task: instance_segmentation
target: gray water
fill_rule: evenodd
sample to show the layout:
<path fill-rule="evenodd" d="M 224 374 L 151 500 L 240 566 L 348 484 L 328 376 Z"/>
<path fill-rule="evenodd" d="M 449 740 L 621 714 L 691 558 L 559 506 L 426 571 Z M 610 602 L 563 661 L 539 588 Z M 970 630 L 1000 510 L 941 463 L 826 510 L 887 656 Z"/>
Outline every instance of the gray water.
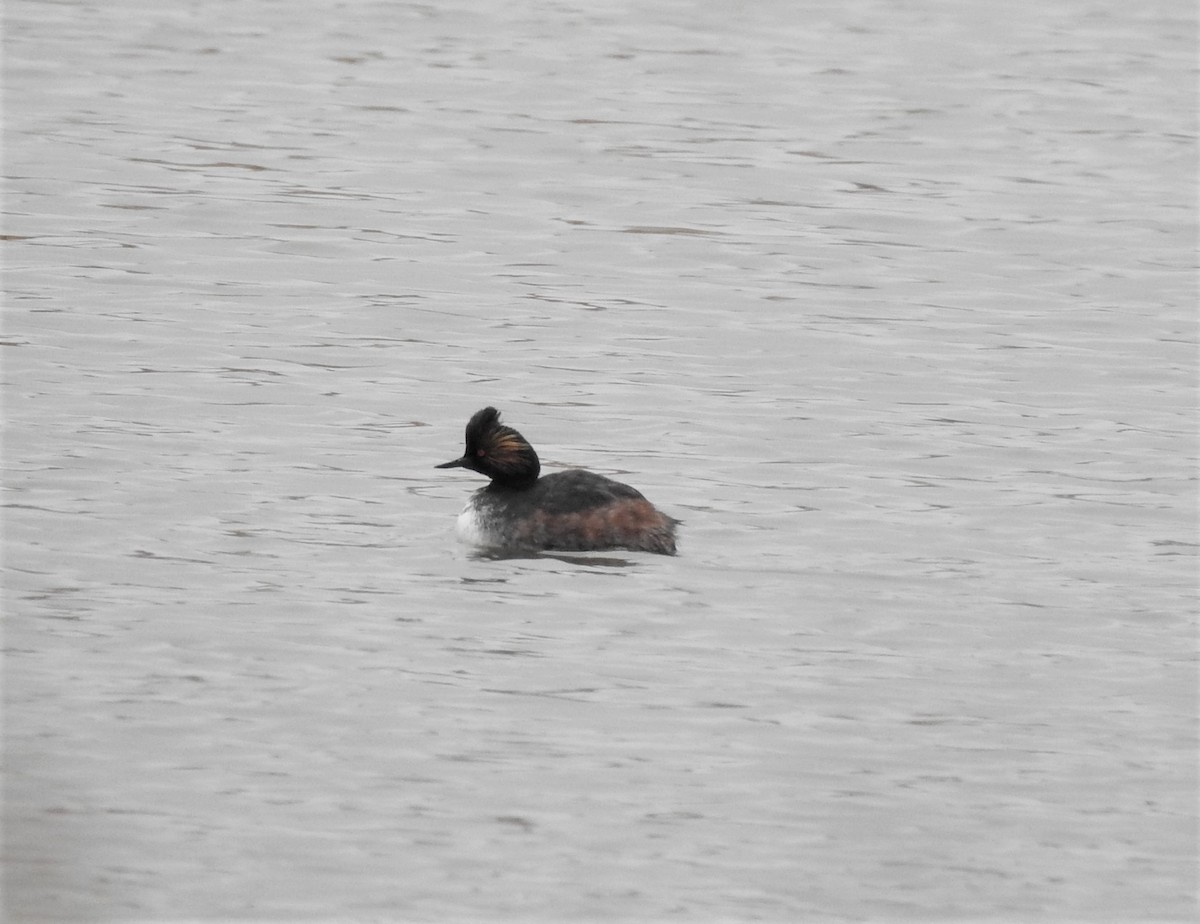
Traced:
<path fill-rule="evenodd" d="M 1184 0 L 718 2 L 233 2 L 229 0 L 10 0 L 5 5 L 5 778 L 4 897 L 9 921 L 1113 921 L 1189 919 L 1197 912 L 1195 6 Z M 633 554 L 489 560 L 454 542 L 454 520 L 478 477 L 432 468 L 462 452 L 462 425 L 488 403 L 532 440 L 548 469 L 582 465 L 632 483 L 683 524 L 678 558 Z"/>

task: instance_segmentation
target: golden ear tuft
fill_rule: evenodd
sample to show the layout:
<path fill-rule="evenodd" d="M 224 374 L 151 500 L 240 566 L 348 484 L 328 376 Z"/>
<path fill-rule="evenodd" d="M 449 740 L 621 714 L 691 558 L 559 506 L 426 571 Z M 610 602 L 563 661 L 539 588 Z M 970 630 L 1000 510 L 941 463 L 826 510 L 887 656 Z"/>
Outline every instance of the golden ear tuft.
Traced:
<path fill-rule="evenodd" d="M 521 452 L 527 444 L 515 431 L 507 430 L 496 434 L 493 445 L 493 451 L 498 454 L 516 454 Z"/>

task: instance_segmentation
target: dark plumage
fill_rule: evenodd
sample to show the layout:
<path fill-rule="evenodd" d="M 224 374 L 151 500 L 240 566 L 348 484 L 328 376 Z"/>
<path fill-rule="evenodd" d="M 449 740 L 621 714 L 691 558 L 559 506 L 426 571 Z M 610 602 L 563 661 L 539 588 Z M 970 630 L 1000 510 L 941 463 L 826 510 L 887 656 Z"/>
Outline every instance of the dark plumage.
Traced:
<path fill-rule="evenodd" d="M 622 548 L 675 555 L 675 528 L 678 521 L 657 511 L 636 489 L 607 477 L 581 470 L 570 470 L 540 477 L 540 461 L 532 446 L 515 430 L 501 423 L 498 410 L 489 406 L 473 415 L 466 428 L 466 450 L 461 458 L 436 466 L 440 468 L 463 467 L 491 478 L 490 484 L 476 491 L 459 521 L 460 534 L 483 545 L 513 549 L 578 551 Z"/>

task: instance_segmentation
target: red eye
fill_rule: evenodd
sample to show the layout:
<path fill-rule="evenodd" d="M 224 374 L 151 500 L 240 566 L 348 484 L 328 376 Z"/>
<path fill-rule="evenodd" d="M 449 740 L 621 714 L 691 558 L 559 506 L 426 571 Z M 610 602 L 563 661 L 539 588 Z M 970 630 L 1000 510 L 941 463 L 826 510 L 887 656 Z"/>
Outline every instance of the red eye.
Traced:
<path fill-rule="evenodd" d="M 477 449 L 476 454 L 477 457 L 484 457 L 486 454 L 484 449 L 480 448 L 481 449 Z"/>

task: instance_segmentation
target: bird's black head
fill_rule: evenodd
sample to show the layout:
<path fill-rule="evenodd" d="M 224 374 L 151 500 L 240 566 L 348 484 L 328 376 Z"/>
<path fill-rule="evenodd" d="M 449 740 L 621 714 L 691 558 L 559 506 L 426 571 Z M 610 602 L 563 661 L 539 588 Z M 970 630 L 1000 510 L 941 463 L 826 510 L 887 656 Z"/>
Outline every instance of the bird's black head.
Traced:
<path fill-rule="evenodd" d="M 461 458 L 436 466 L 440 468 L 463 467 L 482 474 L 503 485 L 515 487 L 534 483 L 540 474 L 540 462 L 534 449 L 516 430 L 501 424 L 499 411 L 492 407 L 486 407 L 473 415 L 465 428 L 466 450 Z"/>

